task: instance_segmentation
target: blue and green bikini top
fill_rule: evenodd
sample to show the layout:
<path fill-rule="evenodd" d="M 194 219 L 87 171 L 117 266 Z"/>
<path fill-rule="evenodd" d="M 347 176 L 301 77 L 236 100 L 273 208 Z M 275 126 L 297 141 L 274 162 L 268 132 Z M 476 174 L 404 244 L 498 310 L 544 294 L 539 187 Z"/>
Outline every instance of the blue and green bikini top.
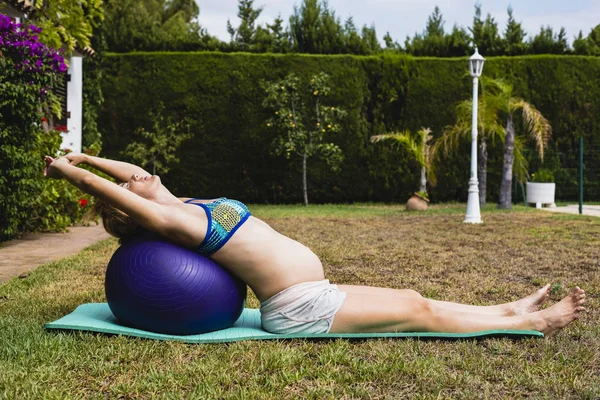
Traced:
<path fill-rule="evenodd" d="M 190 203 L 202 207 L 206 212 L 208 219 L 208 229 L 204 240 L 198 247 L 196 251 L 205 256 L 210 256 L 221 248 L 233 235 L 237 230 L 251 215 L 246 205 L 238 201 L 225 198 L 221 198 L 209 203 Z M 185 203 L 189 203 L 195 200 L 202 200 L 195 198 L 186 201 Z"/>

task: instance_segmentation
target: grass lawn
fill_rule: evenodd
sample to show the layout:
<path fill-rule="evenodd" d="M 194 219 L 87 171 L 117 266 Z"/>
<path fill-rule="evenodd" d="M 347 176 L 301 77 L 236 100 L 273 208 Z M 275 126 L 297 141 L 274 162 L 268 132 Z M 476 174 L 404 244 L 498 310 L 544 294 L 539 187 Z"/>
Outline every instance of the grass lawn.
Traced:
<path fill-rule="evenodd" d="M 553 339 L 437 341 L 400 340 L 336 341 L 254 341 L 225 344 L 195 345 L 84 333 L 64 333 L 43 330 L 43 324 L 68 314 L 80 303 L 105 301 L 103 283 L 105 266 L 118 244 L 114 239 L 100 243 L 73 257 L 40 267 L 25 279 L 10 281 L 0 287 L 0 398 L 22 399 L 39 398 L 249 398 L 333 398 L 448 398 L 457 399 L 572 398 L 591 399 L 600 398 L 600 331 L 599 327 L 600 253 L 600 218 L 556 214 L 519 207 L 510 212 L 495 211 L 493 206 L 482 210 L 483 225 L 463 225 L 465 204 L 435 205 L 428 213 L 405 213 L 403 205 L 360 204 L 339 206 L 252 206 L 251 211 L 281 232 L 311 247 L 322 259 L 327 277 L 335 283 L 412 288 L 429 297 L 485 305 L 510 301 L 534 291 L 547 282 L 554 283 L 550 303 L 560 299 L 574 284 L 586 289 L 588 313 Z M 259 307 L 255 297 L 250 293 L 247 306 Z"/>

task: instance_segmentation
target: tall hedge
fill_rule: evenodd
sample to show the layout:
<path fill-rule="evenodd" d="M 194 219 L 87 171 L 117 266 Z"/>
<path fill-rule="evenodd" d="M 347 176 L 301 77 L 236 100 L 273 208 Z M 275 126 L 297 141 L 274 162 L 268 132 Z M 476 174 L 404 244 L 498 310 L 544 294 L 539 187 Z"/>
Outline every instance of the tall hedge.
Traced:
<path fill-rule="evenodd" d="M 194 138 L 186 143 L 180 154 L 181 162 L 163 180 L 177 194 L 210 198 L 223 195 L 255 202 L 300 202 L 302 193 L 299 166 L 271 153 L 272 131 L 266 128 L 267 112 L 262 106 L 264 94 L 259 84 L 261 80 L 275 80 L 293 72 L 304 77 L 323 71 L 332 76 L 332 100 L 348 111 L 343 131 L 330 138 L 344 150 L 345 160 L 340 173 L 333 173 L 324 164 L 314 161 L 309 166 L 309 196 L 313 202 L 386 201 L 404 201 L 418 186 L 418 166 L 403 153 L 383 144 L 370 144 L 370 135 L 406 128 L 414 130 L 424 127 L 431 127 L 435 136 L 440 135 L 444 127 L 454 122 L 454 105 L 471 96 L 471 79 L 467 74 L 466 59 L 435 59 L 388 55 L 373 57 L 347 56 L 268 55 L 204 53 L 134 53 L 109 55 L 105 58 L 103 89 L 106 99 L 100 114 L 99 128 L 103 133 L 105 156 L 118 158 L 138 127 L 149 127 L 146 113 L 162 100 L 172 116 L 192 118 Z M 511 79 L 517 94 L 535 105 L 551 122 L 554 131 L 545 165 L 556 170 L 558 198 L 575 198 L 577 191 L 573 169 L 579 135 L 593 141 L 600 133 L 595 132 L 600 116 L 597 112 L 600 92 L 600 59 L 592 57 L 531 56 L 490 58 L 483 69 L 486 75 Z M 464 143 L 463 151 L 448 157 L 439 168 L 439 185 L 430 192 L 436 201 L 466 200 L 469 169 L 469 143 Z M 500 182 L 502 143 L 490 143 L 488 173 L 488 199 L 496 202 Z M 599 180 L 591 177 L 585 196 L 600 199 Z M 534 170 L 540 163 L 531 152 L 531 165 Z M 588 165 L 598 163 L 593 152 Z"/>

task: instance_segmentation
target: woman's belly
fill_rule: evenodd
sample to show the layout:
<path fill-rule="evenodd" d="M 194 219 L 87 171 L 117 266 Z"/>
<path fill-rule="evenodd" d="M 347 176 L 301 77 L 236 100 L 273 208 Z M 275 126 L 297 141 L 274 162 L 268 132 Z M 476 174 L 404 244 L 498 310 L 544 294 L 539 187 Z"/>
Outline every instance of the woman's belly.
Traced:
<path fill-rule="evenodd" d="M 307 247 L 298 242 L 278 233 L 267 224 L 257 218 L 251 217 L 236 232 L 223 248 L 212 256 L 214 260 L 224 266 L 250 286 L 261 302 L 284 289 L 298 283 L 325 279 L 322 266 L 318 257 Z"/>

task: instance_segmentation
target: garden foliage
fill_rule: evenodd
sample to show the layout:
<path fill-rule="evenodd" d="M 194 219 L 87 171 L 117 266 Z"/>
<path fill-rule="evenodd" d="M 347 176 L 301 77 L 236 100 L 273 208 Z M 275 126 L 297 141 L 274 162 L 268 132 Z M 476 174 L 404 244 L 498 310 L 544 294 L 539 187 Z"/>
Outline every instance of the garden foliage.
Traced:
<path fill-rule="evenodd" d="M 27 21 L 34 24 L 40 28 L 40 41 L 49 46 L 56 49 L 63 49 L 68 56 L 77 48 L 83 49 L 90 46 L 92 33 L 104 18 L 102 0 L 54 0 L 50 1 L 34 1 L 33 11 L 28 14 Z"/>
<path fill-rule="evenodd" d="M 260 80 L 275 81 L 293 72 L 303 80 L 322 71 L 331 77 L 329 103 L 348 111 L 339 131 L 330 135 L 329 140 L 343 150 L 344 158 L 339 173 L 332 172 L 324 160 L 315 160 L 308 184 L 313 202 L 390 201 L 405 201 L 419 183 L 419 168 L 414 159 L 399 156 L 398 152 L 388 146 L 375 146 L 369 142 L 369 137 L 383 132 L 416 131 L 423 126 L 431 127 L 435 140 L 447 126 L 456 123 L 455 105 L 471 96 L 472 79 L 467 75 L 467 59 L 433 59 L 391 55 L 375 57 L 346 56 L 269 55 L 206 53 L 137 53 L 106 56 L 103 90 L 107 98 L 100 113 L 100 128 L 104 133 L 105 156 L 116 156 L 133 138 L 133 132 L 144 123 L 148 110 L 162 100 L 167 107 L 166 113 L 175 116 L 183 113 L 192 119 L 191 130 L 194 136 L 180 152 L 181 163 L 164 177 L 164 182 L 178 194 L 211 197 L 223 195 L 242 198 L 246 201 L 275 203 L 300 202 L 301 160 L 288 160 L 271 152 L 275 133 L 264 122 L 272 116 L 272 111 L 262 107 L 266 94 L 259 84 Z M 600 59 L 594 57 L 524 56 L 489 58 L 484 68 L 484 75 L 509 81 L 522 98 L 535 105 L 549 120 L 554 132 L 542 164 L 533 149 L 525 152 L 532 173 L 541 167 L 552 170 L 556 180 L 558 198 L 576 199 L 578 192 L 576 163 L 578 138 L 595 139 L 594 127 L 600 123 L 600 115 L 594 113 L 600 94 Z M 429 192 L 433 201 L 466 200 L 469 176 L 470 141 L 466 141 L 437 168 L 438 185 Z M 496 201 L 501 182 L 503 142 L 489 144 L 487 197 Z M 589 173 L 586 177 L 586 200 L 593 200 L 592 193 L 600 197 L 599 178 Z M 586 165 L 597 165 L 600 160 L 586 159 Z"/>
<path fill-rule="evenodd" d="M 302 183 L 304 204 L 308 205 L 307 171 L 309 158 L 317 157 L 325 161 L 334 172 L 338 171 L 343 159 L 343 154 L 340 147 L 328 140 L 332 133 L 340 132 L 341 127 L 340 122 L 347 112 L 328 103 L 328 97 L 331 89 L 328 85 L 330 78 L 327 74 L 321 72 L 309 78 L 304 82 L 293 73 L 275 82 L 264 82 L 263 86 L 267 95 L 263 103 L 273 113 L 266 124 L 271 127 L 280 135 L 275 137 L 273 144 L 275 155 L 284 155 L 288 160 L 294 156 L 302 158 Z"/>
<path fill-rule="evenodd" d="M 197 21 L 200 10 L 195 0 L 106 0 L 104 3 L 105 21 L 102 28 L 108 49 L 117 52 L 171 50 L 187 51 L 192 50 L 214 49 L 218 43 L 217 39 L 208 35 L 200 26 Z"/>
<path fill-rule="evenodd" d="M 189 126 L 184 117 L 176 121 L 169 117 L 164 117 L 164 104 L 160 101 L 157 108 L 149 113 L 149 119 L 151 122 L 151 127 L 147 129 L 143 127 L 139 127 L 135 132 L 136 140 L 130 143 L 123 152 L 123 155 L 130 158 L 132 162 L 144 168 L 151 170 L 153 174 L 164 174 L 168 172 L 173 164 L 179 163 L 180 161 L 176 153 L 181 144 L 193 136 L 189 133 Z"/>
<path fill-rule="evenodd" d="M 41 173 L 43 168 L 42 155 L 47 154 L 56 154 L 61 142 L 60 133 L 56 130 L 45 130 L 48 114 L 44 115 L 42 110 L 48 110 L 57 115 L 60 111 L 60 105 L 52 90 L 67 69 L 62 54 L 38 41 L 41 29 L 33 25 L 25 26 L 15 23 L 8 17 L 0 14 L 0 241 L 14 237 L 24 232 L 45 229 L 63 229 L 74 221 L 88 201 L 80 202 L 82 195 L 64 183 L 44 181 Z"/>
<path fill-rule="evenodd" d="M 568 42 L 568 36 L 575 36 L 576 32 L 567 32 L 564 28 L 556 29 L 543 25 L 538 32 L 526 32 L 509 4 L 507 23 L 503 28 L 489 12 L 484 16 L 481 3 L 475 2 L 472 25 L 465 27 L 454 24 L 451 28 L 447 26 L 441 9 L 436 5 L 427 20 L 423 31 L 405 39 L 403 43 L 388 32 L 383 36 L 384 49 L 379 42 L 375 24 L 357 26 L 352 16 L 344 16 L 344 21 L 327 0 L 301 0 L 295 3 L 293 11 L 286 22 L 280 14 L 269 24 L 267 15 L 274 15 L 271 9 L 254 0 L 238 0 L 237 22 L 228 18 L 226 28 L 232 40 L 222 41 L 198 25 L 199 8 L 193 0 L 105 0 L 107 43 L 110 51 L 120 52 L 164 50 L 168 51 L 215 50 L 226 52 L 334 54 L 374 55 L 384 52 L 433 57 L 458 57 L 472 54 L 475 44 L 485 56 L 507 56 L 541 54 L 600 55 L 600 24 L 591 30 L 586 37 L 582 31 L 574 38 L 572 48 Z M 78 0 L 57 0 L 69 4 Z M 100 0 L 86 0 L 96 2 Z"/>

